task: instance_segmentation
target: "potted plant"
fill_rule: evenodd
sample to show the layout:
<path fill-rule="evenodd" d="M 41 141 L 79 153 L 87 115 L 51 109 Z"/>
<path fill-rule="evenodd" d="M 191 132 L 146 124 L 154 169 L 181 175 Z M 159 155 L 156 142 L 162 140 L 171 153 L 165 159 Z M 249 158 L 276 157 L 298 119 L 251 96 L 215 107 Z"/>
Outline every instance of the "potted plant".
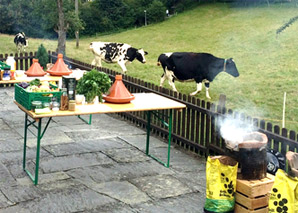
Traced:
<path fill-rule="evenodd" d="M 86 100 L 86 102 L 91 103 L 94 99 L 97 95 L 99 101 L 102 102 L 102 95 L 107 92 L 111 86 L 111 81 L 109 77 L 106 73 L 100 72 L 94 69 L 92 69 L 92 70 L 84 74 L 82 78 L 79 79 L 76 87 L 77 93 L 77 94 L 81 94 L 85 96 Z"/>

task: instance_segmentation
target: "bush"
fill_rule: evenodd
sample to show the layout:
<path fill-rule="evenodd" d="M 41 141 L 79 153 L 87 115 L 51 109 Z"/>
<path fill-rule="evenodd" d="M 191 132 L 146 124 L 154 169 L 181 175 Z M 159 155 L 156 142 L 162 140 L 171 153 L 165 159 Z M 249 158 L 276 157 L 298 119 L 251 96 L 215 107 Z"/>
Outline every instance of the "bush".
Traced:
<path fill-rule="evenodd" d="M 40 64 L 43 68 L 45 71 L 47 68 L 47 66 L 46 66 L 49 61 L 49 57 L 46 49 L 43 45 L 44 44 L 41 44 L 38 49 L 36 56 L 36 57 L 38 60 Z"/>

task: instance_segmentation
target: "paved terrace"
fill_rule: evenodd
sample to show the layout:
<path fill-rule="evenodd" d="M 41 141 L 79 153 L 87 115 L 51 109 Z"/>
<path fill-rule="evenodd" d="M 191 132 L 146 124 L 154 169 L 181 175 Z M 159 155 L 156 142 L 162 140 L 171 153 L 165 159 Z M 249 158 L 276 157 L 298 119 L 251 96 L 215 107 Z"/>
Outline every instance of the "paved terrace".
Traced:
<path fill-rule="evenodd" d="M 93 115 L 92 125 L 88 125 L 76 117 L 66 117 L 54 118 L 44 136 L 41 145 L 39 183 L 36 187 L 22 169 L 24 118 L 24 113 L 13 104 L 14 94 L 14 88 L 0 88 L 0 213 L 12 212 L 16 213 L 31 212 L 50 212 L 61 213 L 65 212 L 124 213 L 152 213 L 174 212 L 173 213 L 203 212 L 205 197 L 205 160 L 183 150 L 173 146 L 171 150 L 170 168 L 167 168 L 144 154 L 146 135 L 145 131 L 113 116 L 104 114 L 98 115 Z M 151 136 L 150 149 L 151 153 L 166 160 L 167 148 L 167 143 Z M 36 140 L 29 131 L 27 158 L 28 167 L 33 173 L 36 149 Z"/>

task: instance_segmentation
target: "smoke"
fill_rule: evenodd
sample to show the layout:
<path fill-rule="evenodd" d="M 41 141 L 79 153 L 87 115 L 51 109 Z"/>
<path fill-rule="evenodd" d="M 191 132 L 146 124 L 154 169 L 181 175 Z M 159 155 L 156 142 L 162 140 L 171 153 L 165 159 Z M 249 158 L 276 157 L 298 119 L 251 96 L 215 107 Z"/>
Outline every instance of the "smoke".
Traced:
<path fill-rule="evenodd" d="M 229 148 L 236 150 L 238 149 L 238 144 L 242 142 L 245 135 L 254 131 L 256 131 L 256 127 L 255 127 L 251 124 L 246 123 L 238 118 L 235 118 L 231 116 L 226 116 L 228 117 L 220 117 L 218 120 L 218 124 L 220 131 L 221 137 L 225 139 L 226 145 Z"/>

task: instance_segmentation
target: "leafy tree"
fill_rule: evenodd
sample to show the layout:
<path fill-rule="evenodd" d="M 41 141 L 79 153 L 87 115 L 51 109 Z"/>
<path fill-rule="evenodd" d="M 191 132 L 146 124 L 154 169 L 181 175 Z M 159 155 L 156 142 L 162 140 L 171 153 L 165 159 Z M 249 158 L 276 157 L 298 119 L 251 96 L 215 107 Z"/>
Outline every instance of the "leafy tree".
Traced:
<path fill-rule="evenodd" d="M 147 12 L 148 10 L 148 18 L 149 22 L 153 22 L 151 23 L 163 21 L 165 17 L 166 13 L 166 8 L 161 1 L 158 0 L 154 0 L 149 6 Z"/>
<path fill-rule="evenodd" d="M 1 0 L 0 7 L 0 12 L 1 16 L 0 21 L 0 32 L 3 33 L 14 33 L 13 30 L 14 19 L 13 18 L 13 13 L 12 6 L 10 2 L 12 1 L 10 0 Z"/>

